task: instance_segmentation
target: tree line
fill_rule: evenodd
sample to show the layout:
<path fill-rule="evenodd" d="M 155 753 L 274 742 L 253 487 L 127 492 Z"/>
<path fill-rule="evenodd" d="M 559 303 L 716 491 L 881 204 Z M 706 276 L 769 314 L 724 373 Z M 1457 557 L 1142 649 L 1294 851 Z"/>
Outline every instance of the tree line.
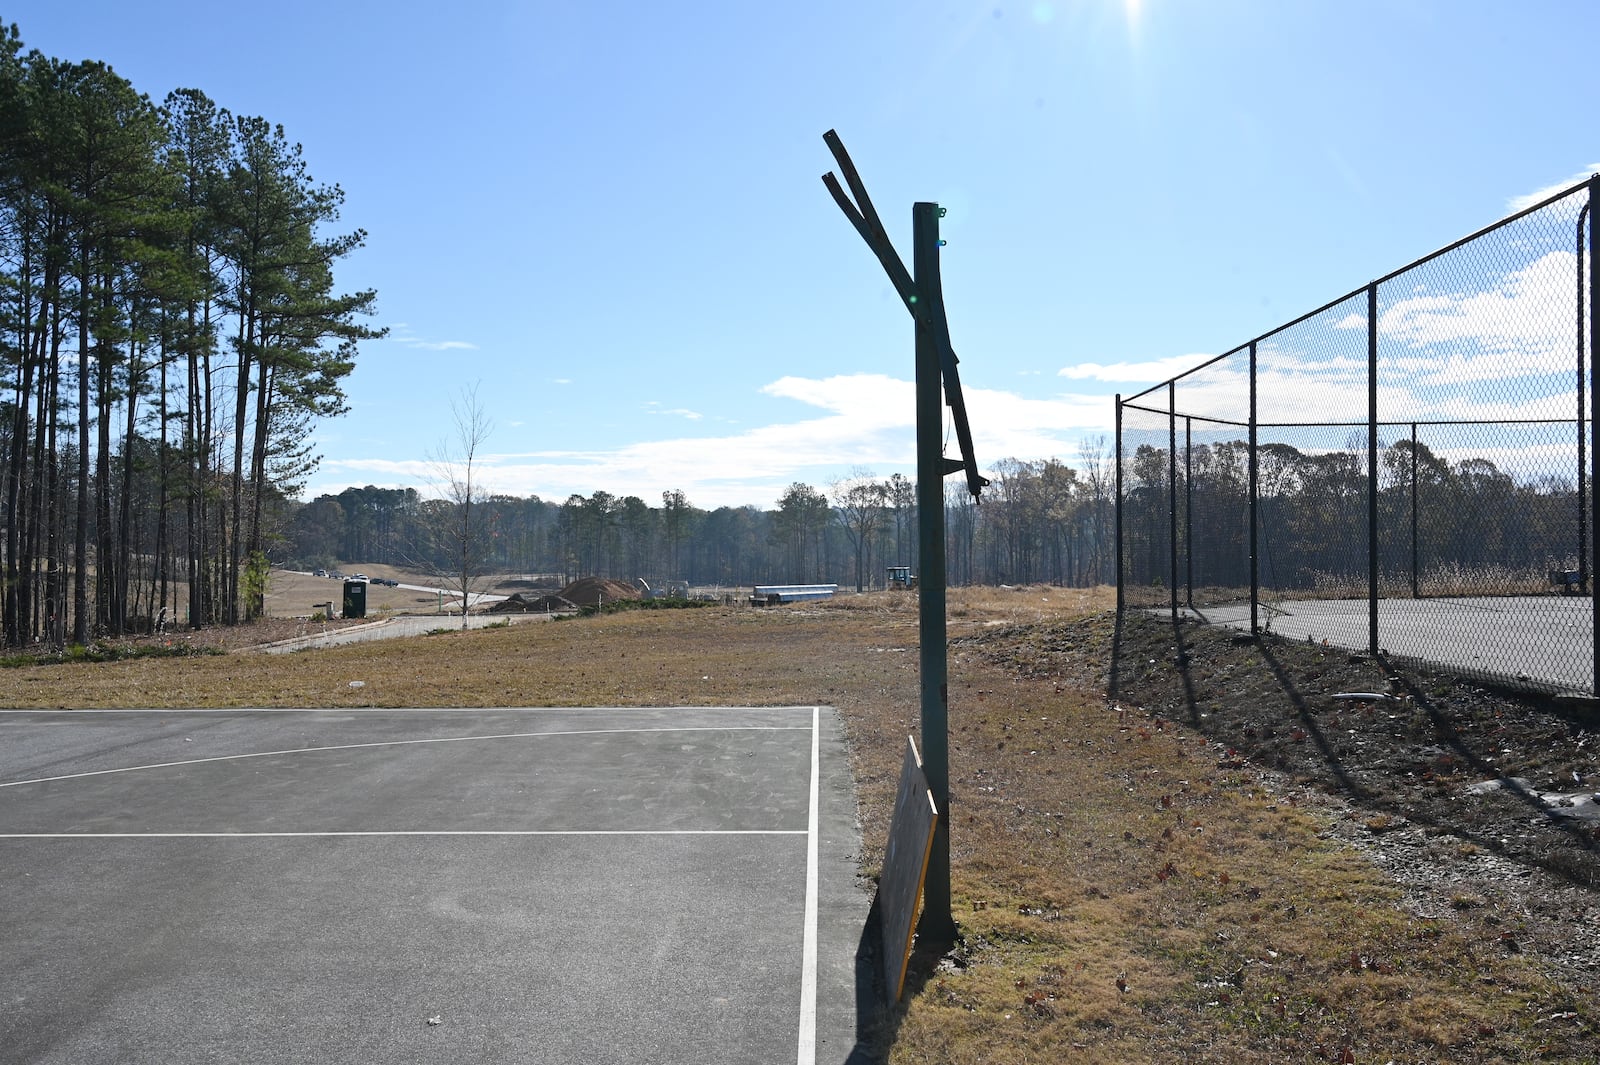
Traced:
<path fill-rule="evenodd" d="M 770 506 L 697 508 L 682 490 L 663 490 L 658 502 L 600 491 L 556 501 L 492 494 L 475 502 L 482 544 L 476 560 L 485 572 L 550 575 L 564 582 L 586 575 L 725 588 L 777 583 L 832 583 L 861 590 L 884 586 L 886 566 L 918 567 L 916 483 L 897 473 L 884 479 L 860 468 L 824 487 L 795 482 Z M 989 471 L 993 483 L 979 506 L 957 482 L 947 484 L 945 516 L 949 581 L 960 584 L 1049 583 L 1084 586 L 1114 581 L 1114 477 L 1104 440 L 1084 446 L 1076 469 L 1056 460 L 1002 460 Z M 302 568 L 378 562 L 451 574 L 458 543 L 436 531 L 450 526 L 460 502 L 424 496 L 414 489 L 368 486 L 319 497 L 297 507 L 271 557 L 283 565 Z"/>
<path fill-rule="evenodd" d="M 0 27 L 0 519 L 4 519 L 2 635 L 9 646 L 41 639 L 86 643 L 92 633 L 119 633 L 163 612 L 200 624 L 245 620 L 260 610 L 270 545 L 316 460 L 305 443 L 313 420 L 345 412 L 344 379 L 353 369 L 359 341 L 383 335 L 360 321 L 373 310 L 375 292 L 338 293 L 332 268 L 366 239 L 362 229 L 329 235 L 344 200 L 341 187 L 314 182 L 300 146 L 265 118 L 232 114 L 197 89 L 177 89 L 157 105 L 101 61 L 69 62 L 26 50 L 16 26 Z"/>
<path fill-rule="evenodd" d="M 1379 444 L 1377 478 L 1378 567 L 1381 596 L 1522 593 L 1545 592 L 1550 571 L 1576 571 L 1592 546 L 1593 530 L 1586 528 L 1577 475 L 1552 471 L 1517 477 L 1484 455 L 1450 459 L 1413 437 Z M 1234 440 L 1169 449 L 1147 444 L 1136 446 L 1126 470 L 1124 532 L 1130 594 L 1139 601 L 1165 601 L 1171 584 L 1173 527 L 1177 534 L 1178 585 L 1197 601 L 1246 597 L 1251 584 L 1250 541 L 1249 442 Z M 1263 588 L 1337 596 L 1366 595 L 1368 582 L 1369 473 L 1364 443 L 1339 450 L 1305 450 L 1280 441 L 1256 446 L 1258 579 Z"/>

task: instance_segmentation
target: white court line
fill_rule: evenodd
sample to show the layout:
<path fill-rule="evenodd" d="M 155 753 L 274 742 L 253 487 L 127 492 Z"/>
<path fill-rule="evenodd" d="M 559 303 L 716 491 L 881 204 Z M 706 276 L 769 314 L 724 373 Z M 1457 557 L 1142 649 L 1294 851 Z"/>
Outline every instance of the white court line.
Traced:
<path fill-rule="evenodd" d="M 605 729 L 499 734 L 483 736 L 463 736 L 371 742 L 365 743 L 290 749 L 199 758 L 6 782 L 0 782 L 0 788 L 124 773 L 225 761 L 309 753 L 425 744 L 531 738 L 624 734 L 753 731 L 800 731 L 804 726 L 694 726 L 649 728 Z"/>
<path fill-rule="evenodd" d="M 819 763 L 820 707 L 813 707 L 807 863 L 800 1010 L 797 1065 L 814 1065 L 816 1053 L 816 989 L 817 967 Z"/>
<path fill-rule="evenodd" d="M 98 839 L 287 838 L 391 837 L 453 837 L 618 836 L 792 836 L 805 834 L 805 830 L 411 830 L 335 831 L 278 831 L 99 833 L 75 832 L 41 833 L 0 833 L 0 839 Z"/>
<path fill-rule="evenodd" d="M 671 705 L 665 706 L 614 707 L 564 706 L 538 707 L 363 707 L 323 708 L 291 707 L 97 708 L 2 708 L 0 715 L 138 715 L 183 716 L 206 714 L 249 715 L 274 714 L 380 715 L 418 713 L 437 714 L 548 713 L 552 712 L 623 713 L 666 711 L 795 711 L 813 709 L 808 706 L 736 706 Z"/>

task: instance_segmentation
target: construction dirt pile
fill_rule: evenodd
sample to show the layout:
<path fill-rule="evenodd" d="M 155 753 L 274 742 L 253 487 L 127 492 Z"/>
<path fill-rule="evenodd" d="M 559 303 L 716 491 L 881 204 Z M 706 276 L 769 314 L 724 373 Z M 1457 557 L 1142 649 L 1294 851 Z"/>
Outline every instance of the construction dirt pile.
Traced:
<path fill-rule="evenodd" d="M 599 578 L 585 578 L 569 585 L 558 594 L 533 597 L 517 593 L 488 607 L 487 611 L 493 613 L 526 613 L 567 612 L 621 599 L 642 599 L 640 591 L 625 583 Z"/>
<path fill-rule="evenodd" d="M 603 577 L 586 577 L 572 582 L 555 595 L 542 595 L 535 599 L 517 592 L 489 609 L 497 614 L 516 614 L 521 611 L 536 615 L 548 611 L 570 611 L 603 603 L 615 603 L 619 600 L 636 600 L 643 597 L 634 585 L 622 584 L 621 580 L 607 580 Z"/>
<path fill-rule="evenodd" d="M 521 593 L 514 593 L 506 599 L 492 603 L 484 611 L 488 613 L 522 613 L 567 610 L 573 609 L 572 604 L 567 604 L 553 596 L 546 596 L 535 599 L 526 598 Z"/>
<path fill-rule="evenodd" d="M 631 585 L 613 580 L 591 577 L 581 579 L 570 584 L 559 593 L 559 598 L 569 601 L 581 607 L 595 606 L 603 601 L 609 602 L 621 599 L 642 599 L 642 593 Z"/>

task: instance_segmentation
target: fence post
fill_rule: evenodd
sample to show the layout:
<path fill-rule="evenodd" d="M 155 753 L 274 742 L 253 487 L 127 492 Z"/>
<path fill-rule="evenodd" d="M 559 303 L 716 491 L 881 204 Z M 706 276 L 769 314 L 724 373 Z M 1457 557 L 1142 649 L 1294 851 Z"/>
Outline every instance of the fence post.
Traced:
<path fill-rule="evenodd" d="M 1411 551 L 1410 582 L 1413 599 L 1420 598 L 1419 592 L 1418 539 L 1418 503 L 1419 499 L 1418 484 L 1417 423 L 1411 422 L 1411 486 Z"/>
<path fill-rule="evenodd" d="M 1115 396 L 1115 456 L 1114 489 L 1116 495 L 1114 533 L 1114 543 L 1116 555 L 1116 604 L 1119 615 L 1123 611 L 1125 604 L 1123 522 L 1124 505 L 1122 480 L 1123 476 L 1123 406 L 1121 394 Z"/>
<path fill-rule="evenodd" d="M 1589 396 L 1592 404 L 1595 390 L 1594 353 L 1600 345 L 1600 315 L 1595 312 L 1600 303 L 1600 270 L 1596 270 L 1595 209 L 1600 197 L 1600 174 L 1591 176 L 1588 187 L 1589 197 L 1589 252 L 1590 266 L 1588 279 L 1589 337 Z M 1598 449 L 1590 447 L 1590 531 L 1600 528 L 1600 492 L 1594 492 L 1593 487 L 1600 476 L 1600 456 L 1595 455 Z M 1600 694 L 1600 639 L 1595 644 L 1591 690 Z M 1592 595 L 1592 623 L 1596 629 L 1600 629 L 1600 587 Z M 1591 409 L 1589 425 L 1595 424 Z"/>
<path fill-rule="evenodd" d="M 1374 282 L 1369 284 L 1367 293 L 1368 357 L 1368 447 L 1369 472 L 1368 483 L 1369 653 L 1375 656 L 1379 653 L 1378 608 L 1378 400 L 1377 377 L 1378 355 L 1378 325 L 1377 321 L 1378 285 Z"/>
<path fill-rule="evenodd" d="M 1260 632 L 1258 615 L 1259 599 L 1258 507 L 1258 479 L 1257 372 L 1257 343 L 1252 340 L 1249 350 L 1249 415 L 1248 438 L 1248 501 L 1251 632 L 1253 636 Z"/>
<path fill-rule="evenodd" d="M 1194 580 L 1193 553 L 1192 436 L 1192 417 L 1186 416 L 1185 447 L 1185 527 L 1184 544 L 1186 605 L 1193 610 L 1193 590 Z"/>
<path fill-rule="evenodd" d="M 1168 382 L 1169 420 L 1169 489 L 1170 609 L 1173 622 L 1177 622 L 1179 605 L 1178 596 L 1178 554 L 1176 476 L 1177 471 L 1176 449 L 1175 379 Z"/>
<path fill-rule="evenodd" d="M 1578 215 L 1575 238 L 1575 255 L 1577 268 L 1576 315 L 1577 355 L 1577 410 L 1578 568 L 1581 591 L 1590 592 L 1590 568 L 1588 546 L 1588 514 L 1586 454 L 1587 383 L 1585 378 L 1586 370 L 1586 339 L 1584 335 L 1585 305 L 1585 260 L 1583 242 L 1586 222 L 1592 207 L 1592 189 L 1591 185 L 1591 202 L 1584 205 Z"/>

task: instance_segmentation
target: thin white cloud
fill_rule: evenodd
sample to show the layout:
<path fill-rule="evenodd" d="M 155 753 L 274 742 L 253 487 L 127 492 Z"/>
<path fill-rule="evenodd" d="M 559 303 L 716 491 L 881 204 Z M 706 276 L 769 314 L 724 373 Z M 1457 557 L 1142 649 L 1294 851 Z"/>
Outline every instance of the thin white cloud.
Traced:
<path fill-rule="evenodd" d="M 1420 294 L 1390 304 L 1379 315 L 1379 334 L 1385 340 L 1397 342 L 1414 354 L 1402 364 L 1420 375 L 1419 383 L 1438 386 L 1504 380 L 1562 373 L 1573 363 L 1577 328 L 1572 306 L 1578 260 L 1570 250 L 1549 253 L 1481 290 L 1466 293 Z"/>
<path fill-rule="evenodd" d="M 915 471 L 914 383 L 881 375 L 861 374 L 818 379 L 784 377 L 762 389 L 769 395 L 798 400 L 823 414 L 717 436 L 644 441 L 601 450 L 552 450 L 484 455 L 480 475 L 489 491 L 559 500 L 600 490 L 654 501 L 664 489 L 682 488 L 697 507 L 772 505 L 795 480 L 818 486 L 854 466 L 873 468 L 883 474 Z M 1033 459 L 1074 456 L 1083 435 L 1109 432 L 1114 420 L 1113 402 L 1105 396 L 1063 396 L 1041 399 L 968 386 L 965 391 L 980 467 L 1003 458 Z M 347 486 L 377 483 L 412 486 L 427 493 L 430 467 L 421 456 L 414 459 L 326 459 L 312 492 L 336 492 Z"/>
<path fill-rule="evenodd" d="M 1530 193 L 1512 198 L 1507 204 L 1507 214 L 1514 214 L 1529 208 L 1550 198 L 1578 183 L 1587 180 L 1594 172 L 1600 172 L 1600 162 L 1590 164 L 1582 170 L 1567 178 Z"/>
<path fill-rule="evenodd" d="M 1090 362 L 1064 367 L 1058 371 L 1058 376 L 1076 380 L 1094 380 L 1109 383 L 1151 383 L 1163 381 L 1190 370 L 1214 356 L 1205 354 L 1185 354 L 1140 362 L 1124 362 L 1104 364 Z"/>
<path fill-rule="evenodd" d="M 1520 258 L 1501 264 L 1459 257 L 1422 268 L 1380 287 L 1377 317 L 1379 420 L 1510 423 L 1575 419 L 1577 401 L 1573 382 L 1578 342 L 1575 303 L 1579 263 L 1576 253 L 1529 241 L 1501 243 L 1500 254 Z M 1308 432 L 1337 442 L 1345 426 L 1364 424 L 1368 408 L 1367 315 L 1346 302 L 1321 316 L 1263 339 L 1257 346 L 1256 410 L 1261 423 L 1286 427 L 1325 426 Z M 1124 432 L 1164 438 L 1170 432 L 1169 401 L 1189 430 L 1227 433 L 1250 419 L 1249 359 L 1238 354 L 1200 368 L 1203 355 L 1099 367 L 1096 363 L 1061 371 L 1063 375 L 1113 380 L 1177 378 L 1171 402 L 1164 384 L 1134 396 L 1123 422 Z"/>
<path fill-rule="evenodd" d="M 695 421 L 704 418 L 701 413 L 685 408 L 674 408 L 668 409 L 664 408 L 648 411 L 652 414 L 681 417 L 688 420 Z M 657 406 L 651 402 L 650 406 Z"/>
<path fill-rule="evenodd" d="M 466 341 L 454 340 L 435 341 L 414 334 L 403 324 L 391 326 L 391 333 L 387 339 L 391 342 L 413 349 L 437 351 L 468 350 L 477 350 L 477 345 Z"/>

